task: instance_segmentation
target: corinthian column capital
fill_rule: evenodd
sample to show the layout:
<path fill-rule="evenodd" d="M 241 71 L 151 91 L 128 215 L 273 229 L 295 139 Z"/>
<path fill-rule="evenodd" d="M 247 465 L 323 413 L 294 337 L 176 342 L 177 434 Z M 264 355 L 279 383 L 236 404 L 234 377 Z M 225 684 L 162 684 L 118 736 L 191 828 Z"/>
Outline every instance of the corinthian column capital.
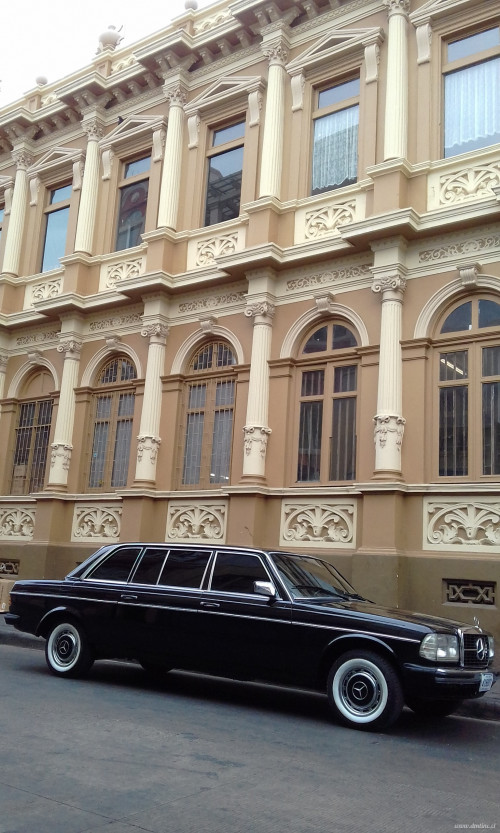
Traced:
<path fill-rule="evenodd" d="M 402 15 L 406 17 L 409 13 L 410 9 L 410 0 L 384 0 L 385 5 L 388 9 L 388 16 L 390 17 L 393 15 L 398 14 Z"/>
<path fill-rule="evenodd" d="M 259 301 L 257 302 L 249 303 L 246 308 L 244 313 L 246 317 L 253 317 L 262 316 L 271 319 L 275 316 L 275 305 L 267 301 Z"/>
<path fill-rule="evenodd" d="M 380 293 L 383 295 L 388 292 L 400 294 L 402 296 L 406 289 L 407 283 L 406 278 L 397 271 L 375 276 L 372 285 L 372 291 L 375 293 Z"/>
<path fill-rule="evenodd" d="M 282 40 L 267 45 L 263 47 L 263 55 L 268 59 L 270 66 L 276 65 L 284 68 L 288 60 L 288 50 Z"/>
<path fill-rule="evenodd" d="M 65 358 L 69 358 L 78 359 L 81 351 L 82 345 L 81 341 L 79 341 L 73 338 L 69 338 L 61 341 L 57 348 L 57 352 L 64 353 Z"/>
<path fill-rule="evenodd" d="M 163 91 L 166 99 L 171 107 L 174 106 L 184 108 L 187 101 L 187 94 L 184 85 L 180 83 L 173 84 L 175 85 L 168 84 L 164 84 Z"/>

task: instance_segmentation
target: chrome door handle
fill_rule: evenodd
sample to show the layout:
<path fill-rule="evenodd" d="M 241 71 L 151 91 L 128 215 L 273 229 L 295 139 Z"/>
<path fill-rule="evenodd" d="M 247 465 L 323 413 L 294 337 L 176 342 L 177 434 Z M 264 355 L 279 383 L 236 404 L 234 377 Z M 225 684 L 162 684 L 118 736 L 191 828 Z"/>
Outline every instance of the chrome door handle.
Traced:
<path fill-rule="evenodd" d="M 134 601 L 138 599 L 137 595 L 127 594 L 122 594 L 120 598 L 123 600 Z"/>
<path fill-rule="evenodd" d="M 218 609 L 220 608 L 220 604 L 216 602 L 201 602 L 201 607 L 207 609 Z"/>

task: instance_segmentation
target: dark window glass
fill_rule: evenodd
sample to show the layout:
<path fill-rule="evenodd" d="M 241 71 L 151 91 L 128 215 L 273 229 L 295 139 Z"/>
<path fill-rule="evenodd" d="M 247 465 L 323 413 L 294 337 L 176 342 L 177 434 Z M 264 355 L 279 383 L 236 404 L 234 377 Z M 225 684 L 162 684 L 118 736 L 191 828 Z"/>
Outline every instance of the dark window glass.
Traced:
<path fill-rule="evenodd" d="M 52 400 L 24 403 L 20 406 L 18 414 L 18 422 L 16 427 L 14 456 L 11 486 L 11 494 L 27 494 L 41 491 L 44 486 L 45 474 L 53 404 Z"/>
<path fill-rule="evenodd" d="M 336 367 L 334 374 L 334 392 L 339 393 L 355 391 L 357 387 L 357 365 L 352 366 Z"/>
<path fill-rule="evenodd" d="M 456 332 L 468 330 L 472 329 L 472 306 L 471 302 L 467 302 L 458 307 L 451 313 L 447 317 L 441 329 L 441 333 Z"/>
<path fill-rule="evenodd" d="M 484 383 L 482 387 L 483 441 L 483 475 L 498 475 L 500 472 L 500 381 L 489 383 Z"/>
<path fill-rule="evenodd" d="M 479 328 L 491 327 L 492 326 L 500 326 L 500 304 L 486 299 L 480 299 L 478 303 L 478 324 Z"/>
<path fill-rule="evenodd" d="M 244 138 L 245 130 L 245 122 L 241 122 L 218 130 L 215 130 L 213 136 L 213 141 L 212 146 L 216 147 L 231 141 Z"/>
<path fill-rule="evenodd" d="M 327 348 L 327 328 L 326 326 L 317 330 L 308 340 L 302 352 L 306 354 L 325 351 Z"/>
<path fill-rule="evenodd" d="M 141 241 L 141 236 L 145 228 L 149 180 L 142 181 L 125 186 L 120 190 L 120 201 L 116 245 L 116 250 L 118 251 L 139 245 Z"/>
<path fill-rule="evenodd" d="M 165 547 L 161 548 L 149 548 L 144 552 L 136 569 L 132 577 L 133 582 L 139 584 L 146 584 L 153 585 L 157 584 L 160 573 L 162 567 L 168 551 Z"/>
<path fill-rule="evenodd" d="M 260 559 L 255 555 L 236 553 L 219 553 L 217 555 L 211 583 L 211 590 L 222 592 L 230 592 L 250 594 L 254 592 L 254 581 L 269 581 L 269 576 Z"/>
<path fill-rule="evenodd" d="M 333 328 L 332 349 L 344 349 L 358 346 L 357 345 L 357 341 L 353 333 L 345 327 L 341 325 L 334 325 Z"/>
<path fill-rule="evenodd" d="M 332 433 L 330 451 L 330 470 L 329 474 L 330 480 L 355 480 L 356 442 L 356 397 L 345 397 L 333 400 L 332 425 Z"/>
<path fill-rule="evenodd" d="M 211 551 L 195 551 L 186 549 L 184 550 L 171 550 L 166 561 L 161 574 L 159 583 L 164 585 L 187 588 L 200 588 L 211 553 Z"/>
<path fill-rule="evenodd" d="M 318 370 L 314 371 L 307 371 L 303 372 L 302 377 L 301 396 L 305 397 L 308 396 L 322 396 L 324 392 L 324 370 Z"/>
<path fill-rule="evenodd" d="M 149 155 L 140 159 L 127 163 L 125 167 L 125 178 L 130 178 L 139 174 L 148 172 L 150 168 L 151 157 Z"/>
<path fill-rule="evenodd" d="M 95 568 L 91 573 L 89 577 L 96 580 L 109 581 L 126 582 L 136 561 L 138 555 L 140 551 L 140 547 L 125 547 L 115 551 Z"/>
<path fill-rule="evenodd" d="M 237 147 L 212 156 L 209 160 L 205 221 L 206 226 L 237 218 L 240 212 L 240 204 L 243 158 L 243 147 Z"/>
<path fill-rule="evenodd" d="M 300 408 L 299 439 L 299 445 L 297 475 L 297 480 L 304 482 L 320 481 L 321 457 L 321 445 L 323 410 L 323 401 L 314 401 L 312 402 L 302 402 Z"/>
<path fill-rule="evenodd" d="M 41 271 L 43 272 L 59 268 L 60 264 L 60 259 L 65 255 L 67 233 L 69 214 L 69 206 L 53 211 L 47 214 L 46 221 L 46 227 L 43 254 Z"/>
<path fill-rule="evenodd" d="M 464 380 L 468 378 L 468 350 L 463 351 L 449 352 L 440 354 L 440 362 L 439 373 L 440 381 L 451 381 Z"/>
<path fill-rule="evenodd" d="M 466 476 L 468 472 L 468 388 L 464 386 L 441 387 L 440 395 L 439 444 L 439 476 Z"/>

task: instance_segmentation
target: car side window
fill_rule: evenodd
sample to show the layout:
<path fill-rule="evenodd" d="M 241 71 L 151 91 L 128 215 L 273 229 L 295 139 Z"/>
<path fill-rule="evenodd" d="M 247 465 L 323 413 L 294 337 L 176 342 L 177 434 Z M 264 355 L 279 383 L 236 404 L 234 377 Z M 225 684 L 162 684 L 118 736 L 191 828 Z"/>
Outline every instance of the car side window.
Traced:
<path fill-rule="evenodd" d="M 250 594 L 254 593 L 254 581 L 270 581 L 270 577 L 258 556 L 244 553 L 228 552 L 218 552 L 212 577 L 210 590 L 225 592 L 230 592 Z"/>
<path fill-rule="evenodd" d="M 123 547 L 113 552 L 110 556 L 100 563 L 87 577 L 96 580 L 126 582 L 140 552 L 141 547 Z"/>
<path fill-rule="evenodd" d="M 210 550 L 203 551 L 186 549 L 170 551 L 161 573 L 159 584 L 183 588 L 200 588 L 207 566 L 211 554 Z"/>
<path fill-rule="evenodd" d="M 145 550 L 137 567 L 131 579 L 134 583 L 141 584 L 156 585 L 168 551 L 165 547 L 160 548 L 156 547 L 150 547 Z"/>

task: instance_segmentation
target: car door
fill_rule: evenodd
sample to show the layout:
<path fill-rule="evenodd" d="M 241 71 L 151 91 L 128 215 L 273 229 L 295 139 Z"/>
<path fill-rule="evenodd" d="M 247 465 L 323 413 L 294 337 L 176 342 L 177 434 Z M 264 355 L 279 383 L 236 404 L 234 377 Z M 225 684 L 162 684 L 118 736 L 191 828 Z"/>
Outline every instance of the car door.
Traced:
<path fill-rule="evenodd" d="M 198 612 L 201 598 L 201 586 L 212 552 L 210 548 L 171 547 L 151 544 L 145 548 L 128 585 L 119 602 L 118 614 L 128 645 L 129 657 L 145 662 L 180 668 L 191 668 L 196 665 L 195 661 L 199 636 Z"/>
<path fill-rule="evenodd" d="M 274 600 L 255 592 L 254 581 L 273 581 L 260 554 L 218 550 L 212 565 L 209 585 L 200 603 L 200 617 L 199 667 L 209 672 L 242 679 L 284 680 L 287 672 L 286 666 L 290 651 L 291 629 L 291 603 L 278 595 Z"/>

